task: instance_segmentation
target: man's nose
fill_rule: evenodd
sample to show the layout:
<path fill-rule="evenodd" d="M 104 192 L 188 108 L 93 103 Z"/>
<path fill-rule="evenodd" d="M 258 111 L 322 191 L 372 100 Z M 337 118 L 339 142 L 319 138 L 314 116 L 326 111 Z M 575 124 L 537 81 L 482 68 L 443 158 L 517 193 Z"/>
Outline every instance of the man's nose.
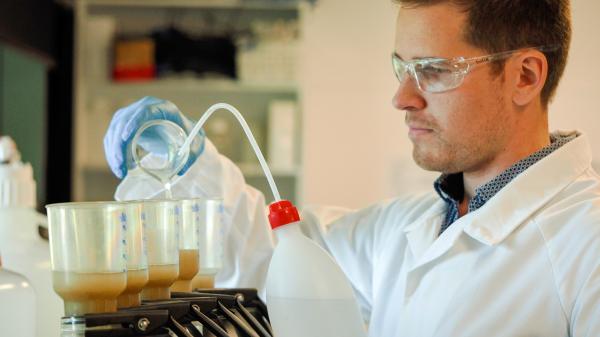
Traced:
<path fill-rule="evenodd" d="M 425 108 L 427 104 L 424 98 L 415 81 L 412 77 L 408 76 L 404 80 L 400 82 L 397 90 L 393 98 L 392 103 L 395 108 L 399 110 L 409 111 L 412 110 L 421 110 Z"/>

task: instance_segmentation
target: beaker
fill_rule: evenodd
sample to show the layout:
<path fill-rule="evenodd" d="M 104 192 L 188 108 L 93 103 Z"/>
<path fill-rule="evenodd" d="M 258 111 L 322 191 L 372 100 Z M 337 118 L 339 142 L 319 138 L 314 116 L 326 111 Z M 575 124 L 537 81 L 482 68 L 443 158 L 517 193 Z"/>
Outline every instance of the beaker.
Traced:
<path fill-rule="evenodd" d="M 117 299 L 119 308 L 126 308 L 141 305 L 141 300 L 140 293 L 149 280 L 148 271 L 147 251 L 145 237 L 144 223 L 142 220 L 142 202 L 137 201 L 123 203 L 124 213 L 127 223 L 126 235 L 127 245 L 126 253 L 127 255 L 127 285 L 125 290 Z"/>
<path fill-rule="evenodd" d="M 64 300 L 65 316 L 77 316 L 89 313 L 114 312 L 117 308 L 117 296 L 125 290 L 127 281 L 126 268 L 126 243 L 125 232 L 127 225 L 127 220 L 121 204 L 114 202 L 85 202 L 83 203 L 70 203 L 54 204 L 46 206 L 48 211 L 53 287 L 56 293 Z"/>
<path fill-rule="evenodd" d="M 131 141 L 127 153 L 127 161 L 128 171 L 138 167 L 145 173 L 153 177 L 166 186 L 168 194 L 170 188 L 167 184 L 184 166 L 189 156 L 189 151 L 179 151 L 186 139 L 187 135 L 183 129 L 175 123 L 167 120 L 153 120 L 142 125 L 137 131 Z"/>
<path fill-rule="evenodd" d="M 179 269 L 179 226 L 177 226 L 177 219 L 180 215 L 181 210 L 178 201 L 168 200 L 144 200 L 142 203 L 142 220 L 145 224 L 145 228 L 147 244 L 148 272 L 149 278 L 148 282 L 142 291 L 142 300 L 149 300 L 170 299 L 170 287 L 178 277 Z"/>
<path fill-rule="evenodd" d="M 180 230 L 179 253 L 179 275 L 177 280 L 171 287 L 171 291 L 175 291 L 188 292 L 192 291 L 192 287 L 191 280 L 197 275 L 199 268 L 199 243 L 200 221 L 200 205 L 204 199 L 184 199 L 180 200 L 181 206 L 181 216 L 179 224 Z"/>
<path fill-rule="evenodd" d="M 222 225 L 223 207 L 223 200 L 215 197 L 210 199 L 205 199 L 199 203 L 200 225 L 200 262 L 199 271 L 192 281 L 192 289 L 203 288 L 214 288 L 214 281 L 215 275 L 222 269 L 224 228 Z"/>

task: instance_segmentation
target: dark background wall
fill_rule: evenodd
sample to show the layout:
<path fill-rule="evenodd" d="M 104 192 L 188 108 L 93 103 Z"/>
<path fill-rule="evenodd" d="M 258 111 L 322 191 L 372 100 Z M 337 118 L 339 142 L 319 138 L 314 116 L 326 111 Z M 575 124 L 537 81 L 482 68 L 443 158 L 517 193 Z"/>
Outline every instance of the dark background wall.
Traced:
<path fill-rule="evenodd" d="M 46 96 L 46 66 L 30 55 L 8 45 L 0 45 L 0 134 L 10 136 L 15 140 L 24 161 L 31 163 L 34 169 L 34 177 L 38 184 L 37 195 L 38 201 L 44 199 L 45 187 L 45 142 Z"/>
<path fill-rule="evenodd" d="M 54 46 L 54 24 L 55 18 L 54 13 L 55 5 L 53 0 L 0 0 L 0 39 L 8 43 L 33 54 L 46 62 L 51 62 Z"/>
<path fill-rule="evenodd" d="M 44 204 L 70 200 L 72 143 L 72 89 L 73 19 L 72 10 L 57 4 L 51 0 L 0 0 L 0 134 L 10 136 L 14 138 L 21 152 L 23 161 L 31 163 L 34 169 L 34 176 L 38 185 L 38 208 L 42 209 Z"/>

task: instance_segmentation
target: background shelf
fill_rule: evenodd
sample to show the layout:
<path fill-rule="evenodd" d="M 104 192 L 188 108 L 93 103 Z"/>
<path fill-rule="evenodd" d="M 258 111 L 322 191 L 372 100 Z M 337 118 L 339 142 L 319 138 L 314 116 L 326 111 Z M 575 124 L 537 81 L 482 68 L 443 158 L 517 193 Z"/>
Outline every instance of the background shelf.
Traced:
<path fill-rule="evenodd" d="M 301 199 L 299 186 L 302 169 L 300 158 L 301 131 L 300 92 L 294 77 L 295 57 L 300 43 L 299 34 L 283 34 L 284 40 L 274 39 L 268 28 L 273 26 L 278 33 L 296 30 L 300 14 L 299 2 L 282 0 L 268 1 L 177 0 L 173 1 L 151 0 L 79 0 L 71 2 L 76 11 L 75 131 L 74 192 L 75 201 L 112 199 L 119 180 L 112 175 L 104 158 L 103 137 L 115 111 L 145 96 L 153 96 L 172 101 L 185 114 L 196 121 L 210 105 L 221 102 L 232 104 L 244 115 L 268 161 L 273 146 L 279 139 L 285 144 L 292 142 L 293 164 L 283 166 L 273 163 L 273 174 L 282 194 L 296 202 Z M 117 36 L 149 36 L 153 32 L 173 26 L 193 36 L 222 34 L 236 39 L 236 58 L 237 78 L 232 79 L 221 76 L 203 75 L 188 72 L 171 74 L 144 81 L 114 81 L 110 78 L 113 42 Z M 222 154 L 238 164 L 248 183 L 262 191 L 266 196 L 270 195 L 266 180 L 242 131 L 234 117 L 224 112 L 217 112 L 207 123 L 204 128 L 208 136 Z M 274 107 L 283 103 L 293 107 L 292 130 L 287 134 L 273 134 L 272 119 Z M 255 28 L 260 32 L 250 34 Z"/>

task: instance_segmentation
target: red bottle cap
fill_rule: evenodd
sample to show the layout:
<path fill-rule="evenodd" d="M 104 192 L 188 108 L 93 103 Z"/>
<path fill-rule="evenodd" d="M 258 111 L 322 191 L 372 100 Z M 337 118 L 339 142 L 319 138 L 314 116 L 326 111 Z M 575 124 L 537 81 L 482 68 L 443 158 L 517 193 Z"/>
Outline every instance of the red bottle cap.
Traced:
<path fill-rule="evenodd" d="M 290 201 L 286 200 L 281 200 L 283 201 L 276 202 L 269 205 L 269 221 L 271 225 L 272 229 L 291 223 L 296 222 L 300 220 L 299 214 L 296 208 Z"/>

